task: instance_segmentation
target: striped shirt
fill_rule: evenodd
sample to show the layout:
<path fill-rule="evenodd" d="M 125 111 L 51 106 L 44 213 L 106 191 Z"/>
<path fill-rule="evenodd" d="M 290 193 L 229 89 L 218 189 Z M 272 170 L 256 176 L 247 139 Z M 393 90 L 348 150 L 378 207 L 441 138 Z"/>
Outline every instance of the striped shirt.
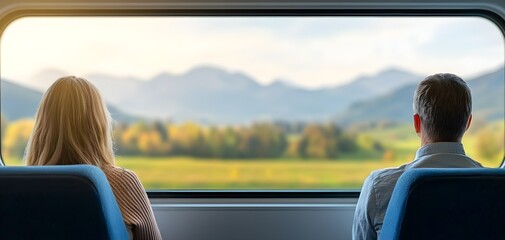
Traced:
<path fill-rule="evenodd" d="M 110 184 L 120 209 L 130 237 L 130 239 L 139 239 L 143 240 L 162 239 L 161 235 L 156 222 L 154 216 L 148 197 L 140 181 L 134 172 L 123 168 L 111 166 L 107 166 L 102 169 L 106 176 Z"/>

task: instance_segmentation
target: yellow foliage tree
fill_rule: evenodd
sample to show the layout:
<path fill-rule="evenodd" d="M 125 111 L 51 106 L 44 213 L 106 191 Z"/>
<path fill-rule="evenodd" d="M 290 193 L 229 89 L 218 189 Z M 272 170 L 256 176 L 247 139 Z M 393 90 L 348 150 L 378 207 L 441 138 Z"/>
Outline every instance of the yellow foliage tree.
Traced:
<path fill-rule="evenodd" d="M 32 131 L 34 125 L 34 121 L 30 119 L 23 119 L 12 123 L 8 125 L 5 135 L 3 139 L 3 155 L 6 157 L 22 157 Z"/>

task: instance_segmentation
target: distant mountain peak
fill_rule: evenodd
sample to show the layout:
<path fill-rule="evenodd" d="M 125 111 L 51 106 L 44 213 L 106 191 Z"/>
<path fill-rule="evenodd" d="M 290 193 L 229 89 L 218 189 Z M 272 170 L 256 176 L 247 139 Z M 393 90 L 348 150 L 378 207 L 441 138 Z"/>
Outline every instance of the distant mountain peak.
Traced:
<path fill-rule="evenodd" d="M 91 73 L 93 74 L 86 75 L 84 78 L 88 80 L 93 82 L 96 79 L 107 79 L 117 81 L 143 81 L 139 78 L 134 77 L 132 76 L 118 76 L 102 73 Z"/>
<path fill-rule="evenodd" d="M 37 88 L 37 89 L 45 91 L 53 82 L 62 77 L 72 75 L 66 72 L 59 69 L 53 68 L 49 68 L 38 72 L 31 77 L 30 77 L 28 82 L 30 86 Z"/>
<path fill-rule="evenodd" d="M 46 68 L 48 69 L 44 69 L 36 73 L 34 76 L 35 78 L 38 75 L 60 75 L 58 76 L 62 77 L 70 75 L 66 72 L 60 69 L 54 68 Z"/>
<path fill-rule="evenodd" d="M 179 79 L 184 79 L 187 83 L 192 82 L 192 84 L 198 85 L 201 87 L 214 88 L 218 88 L 226 86 L 231 87 L 237 89 L 241 89 L 251 87 L 259 87 L 258 82 L 252 77 L 242 72 L 238 71 L 234 72 L 218 67 L 210 65 L 201 65 L 190 70 L 182 75 L 178 75 Z"/>
<path fill-rule="evenodd" d="M 355 80 L 350 82 L 365 81 L 371 79 L 380 79 L 390 77 L 416 76 L 416 75 L 407 70 L 397 67 L 393 66 L 382 70 L 374 74 L 369 74 L 361 75 L 355 78 Z"/>
<path fill-rule="evenodd" d="M 391 67 L 372 75 L 362 75 L 356 78 L 352 81 L 344 85 L 336 87 L 333 91 L 339 94 L 359 93 L 363 96 L 376 96 L 384 94 L 398 89 L 406 85 L 407 85 L 419 82 L 422 78 L 419 76 L 397 67 Z M 359 97 L 355 100 L 361 101 L 367 97 Z"/>
<path fill-rule="evenodd" d="M 201 65 L 191 69 L 183 75 L 221 75 L 230 74 L 230 73 L 223 69 L 216 66 L 208 65 Z"/>
<path fill-rule="evenodd" d="M 161 73 L 156 75 L 149 80 L 150 81 L 158 81 L 162 80 L 174 78 L 172 77 L 176 76 L 172 74 L 167 72 L 163 72 Z"/>
<path fill-rule="evenodd" d="M 396 66 L 393 66 L 386 68 L 380 71 L 376 74 L 374 75 L 378 76 L 376 75 L 393 74 L 412 74 L 411 72 L 402 68 Z"/>
<path fill-rule="evenodd" d="M 466 78 L 465 80 L 466 82 L 476 80 L 474 79 L 479 79 L 494 78 L 497 80 L 501 80 L 505 74 L 505 68 L 501 67 L 498 68 L 493 71 L 487 72 L 482 73 L 476 77 L 470 78 L 467 80 Z"/>
<path fill-rule="evenodd" d="M 292 81 L 286 79 L 278 78 L 276 79 L 274 79 L 274 81 L 267 85 L 267 87 L 272 88 L 303 88 L 301 87 L 300 87 Z"/>

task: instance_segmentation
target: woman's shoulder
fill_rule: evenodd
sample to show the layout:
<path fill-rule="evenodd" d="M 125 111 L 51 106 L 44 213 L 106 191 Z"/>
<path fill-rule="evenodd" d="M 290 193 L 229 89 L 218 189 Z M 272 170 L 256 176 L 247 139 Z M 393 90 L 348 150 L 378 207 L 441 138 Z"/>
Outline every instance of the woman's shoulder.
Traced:
<path fill-rule="evenodd" d="M 119 187 L 126 188 L 130 187 L 135 188 L 142 187 L 142 186 L 139 179 L 135 173 L 135 172 L 131 171 L 131 170 L 120 167 L 114 166 L 108 166 L 103 168 L 103 170 L 109 181 L 111 185 L 115 185 Z"/>
<path fill-rule="evenodd" d="M 105 165 L 107 166 L 102 167 L 102 169 L 106 174 L 123 175 L 135 175 L 136 177 L 136 174 L 132 171 L 128 169 L 122 167 L 109 165 Z"/>

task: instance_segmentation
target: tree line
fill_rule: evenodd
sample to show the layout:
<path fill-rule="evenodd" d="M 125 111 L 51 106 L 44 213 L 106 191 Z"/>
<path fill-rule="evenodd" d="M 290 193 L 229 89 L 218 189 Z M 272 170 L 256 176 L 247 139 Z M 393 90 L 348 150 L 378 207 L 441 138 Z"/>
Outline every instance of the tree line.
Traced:
<path fill-rule="evenodd" d="M 364 150 L 353 136 L 347 134 L 335 124 L 330 123 L 322 124 L 307 124 L 299 134 L 294 134 L 278 124 L 265 122 L 256 123 L 245 126 L 226 126 L 222 127 L 212 126 L 203 126 L 193 123 L 174 124 L 158 122 L 139 122 L 132 124 L 119 124 L 115 127 L 114 134 L 116 152 L 120 155 L 177 156 L 181 155 L 204 158 L 277 158 L 285 157 L 306 158 L 335 159 L 342 155 Z M 379 143 L 374 143 L 377 151 L 382 150 Z"/>
<path fill-rule="evenodd" d="M 113 131 L 114 147 L 117 155 L 128 156 L 189 156 L 203 158 L 250 158 L 280 158 L 285 157 L 307 159 L 337 159 L 343 155 L 357 152 L 370 151 L 379 152 L 384 150 L 381 144 L 371 139 L 359 139 L 355 136 L 345 133 L 338 125 L 331 123 L 294 124 L 269 122 L 261 122 L 240 126 L 205 126 L 190 122 L 178 124 L 156 121 L 150 122 L 141 121 L 133 123 L 115 123 Z M 21 157 L 33 127 L 33 119 L 24 119 L 12 122 L 2 119 L 2 149 L 4 155 Z"/>
<path fill-rule="evenodd" d="M 169 122 L 154 121 L 150 122 L 141 121 L 133 123 L 115 123 L 113 130 L 113 137 L 115 153 L 121 156 L 186 156 L 202 158 L 241 159 L 281 158 L 316 159 L 338 159 L 344 156 L 351 159 L 367 157 L 367 158 L 392 159 L 396 151 L 387 148 L 382 144 L 389 139 L 379 139 L 371 137 L 367 132 L 375 128 L 389 128 L 388 124 L 382 123 L 378 126 L 373 125 L 367 126 L 360 125 L 347 127 L 345 131 L 335 123 L 300 123 L 278 122 L 261 122 L 239 126 L 208 126 L 190 122 L 177 124 Z M 504 149 L 503 126 L 498 124 L 491 125 L 475 120 L 475 124 L 466 135 L 465 139 L 472 139 L 472 144 L 477 152 L 477 157 L 485 159 L 497 159 L 502 158 Z M 34 123 L 33 119 L 22 119 L 11 122 L 2 116 L 1 125 L 2 143 L 2 156 L 7 157 L 22 158 Z"/>

